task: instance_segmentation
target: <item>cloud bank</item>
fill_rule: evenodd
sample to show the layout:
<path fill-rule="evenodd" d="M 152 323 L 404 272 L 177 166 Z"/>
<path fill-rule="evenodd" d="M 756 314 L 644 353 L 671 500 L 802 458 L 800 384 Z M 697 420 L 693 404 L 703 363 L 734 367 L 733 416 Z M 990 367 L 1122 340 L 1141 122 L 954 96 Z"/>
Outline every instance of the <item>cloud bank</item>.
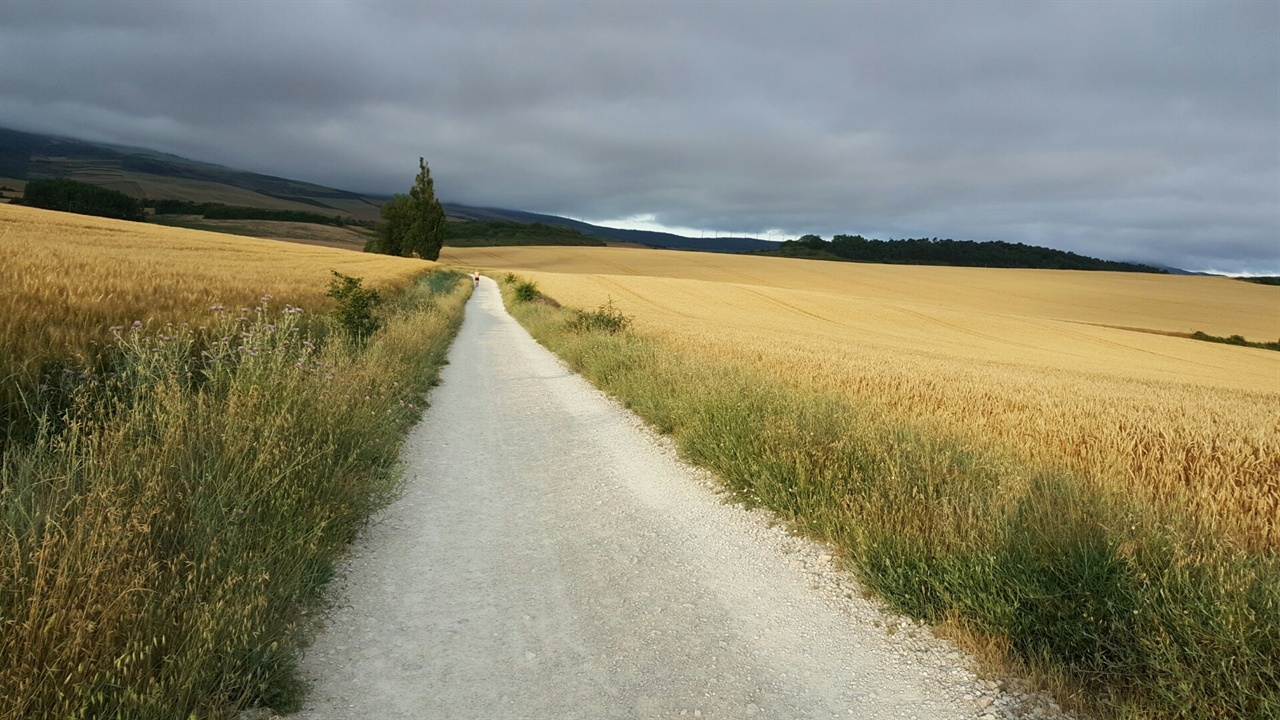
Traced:
<path fill-rule="evenodd" d="M 1034 243 L 1102 257 L 1229 272 L 1280 273 L 1280 6 L 1272 2 L 1148 3 L 365 3 L 86 3 L 47 1 L 0 4 L 0 125 L 158 149 L 212 162 L 368 192 L 405 191 L 421 154 L 429 159 L 440 196 L 453 201 L 601 219 L 650 216 L 661 225 L 749 234 L 857 233 L 878 237 L 942 237 Z"/>

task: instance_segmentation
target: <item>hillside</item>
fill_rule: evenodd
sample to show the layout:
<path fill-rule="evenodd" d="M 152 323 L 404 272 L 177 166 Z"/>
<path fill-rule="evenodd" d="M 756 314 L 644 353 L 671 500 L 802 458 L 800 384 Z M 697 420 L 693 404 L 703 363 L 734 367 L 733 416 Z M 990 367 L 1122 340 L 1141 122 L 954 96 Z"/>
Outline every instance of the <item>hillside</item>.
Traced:
<path fill-rule="evenodd" d="M 345 215 L 357 220 L 377 221 L 380 199 L 305 182 L 233 169 L 146 149 L 116 146 L 0 128 L 0 186 L 16 188 L 27 180 L 43 178 L 67 178 L 110 188 L 138 198 L 185 201 Z"/>
<path fill-rule="evenodd" d="M 547 245 L 604 246 L 604 241 L 571 228 L 538 222 L 528 223 L 493 220 L 455 220 L 444 224 L 444 244 L 453 247 L 476 247 L 518 245 Z"/>
<path fill-rule="evenodd" d="M 614 242 L 639 244 L 658 248 L 728 253 L 740 253 L 764 251 L 778 248 L 780 243 L 741 237 L 704 238 L 691 238 L 671 233 L 606 227 L 558 216 L 506 209 L 470 206 L 454 203 L 442 203 L 449 217 L 469 220 L 490 221 L 503 221 L 519 223 L 540 223 L 574 229 L 583 234 Z"/>

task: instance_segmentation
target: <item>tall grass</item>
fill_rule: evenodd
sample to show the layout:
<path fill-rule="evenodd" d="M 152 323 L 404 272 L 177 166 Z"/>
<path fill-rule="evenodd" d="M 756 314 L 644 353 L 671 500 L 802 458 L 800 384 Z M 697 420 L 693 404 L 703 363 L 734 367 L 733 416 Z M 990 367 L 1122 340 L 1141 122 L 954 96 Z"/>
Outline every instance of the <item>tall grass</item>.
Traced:
<path fill-rule="evenodd" d="M 317 312 L 332 306 L 324 294 L 333 270 L 365 278 L 366 284 L 386 292 L 405 288 L 435 265 L 424 261 L 145 224 L 0 204 L 0 367 L 0 440 L 21 420 L 21 409 L 45 374 L 62 372 L 51 360 L 74 358 L 80 364 L 98 358 L 105 347 L 113 345 L 109 328 L 141 321 L 154 328 L 193 320 L 193 310 L 221 304 L 230 308 L 253 307 L 261 293 L 269 292 Z"/>
<path fill-rule="evenodd" d="M 900 420 L 844 396 L 791 386 L 739 364 L 687 355 L 667 344 L 631 334 L 585 333 L 574 328 L 575 313 L 535 303 L 517 303 L 509 283 L 506 288 L 513 313 L 542 343 L 676 441 L 685 457 L 716 472 L 742 501 L 769 506 L 806 533 L 835 544 L 869 586 L 902 611 L 933 622 L 949 621 L 984 637 L 1026 663 L 1071 678 L 1079 703 L 1112 718 L 1267 718 L 1280 716 L 1280 557 L 1273 547 L 1239 544 L 1196 517 L 1169 512 L 1106 484 L 1079 477 L 1070 467 L 1034 463 L 936 428 Z"/>
<path fill-rule="evenodd" d="M 327 323 L 289 306 L 280 312 L 265 298 L 252 312 L 219 314 L 200 327 L 119 329 L 103 370 L 46 391 L 66 393 L 60 417 L 43 416 L 34 442 L 10 445 L 0 465 L 0 718 L 124 718 L 231 717 L 239 708 L 264 705 L 287 711 L 300 694 L 292 670 L 308 607 L 330 575 L 335 558 L 372 511 L 392 497 L 397 487 L 397 453 L 403 432 L 418 416 L 460 319 L 470 287 L 459 275 L 436 272 L 404 292 L 386 310 L 383 326 L 361 350 Z"/>

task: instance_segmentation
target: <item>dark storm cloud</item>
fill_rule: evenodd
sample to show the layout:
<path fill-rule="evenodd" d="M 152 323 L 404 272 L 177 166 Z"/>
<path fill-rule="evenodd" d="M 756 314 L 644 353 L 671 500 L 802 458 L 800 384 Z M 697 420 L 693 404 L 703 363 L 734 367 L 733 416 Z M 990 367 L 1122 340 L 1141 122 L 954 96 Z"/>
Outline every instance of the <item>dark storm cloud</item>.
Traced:
<path fill-rule="evenodd" d="M 459 3 L 10 3 L 0 4 L 0 124 L 157 148 L 216 162 L 366 191 L 397 192 L 409 186 L 418 154 L 427 156 L 445 199 L 602 219 L 651 214 L 661 224 L 743 233 L 857 232 L 878 237 L 931 236 L 1022 241 L 1098 255 L 1204 269 L 1280 273 L 1280 7 L 1273 3 Z"/>

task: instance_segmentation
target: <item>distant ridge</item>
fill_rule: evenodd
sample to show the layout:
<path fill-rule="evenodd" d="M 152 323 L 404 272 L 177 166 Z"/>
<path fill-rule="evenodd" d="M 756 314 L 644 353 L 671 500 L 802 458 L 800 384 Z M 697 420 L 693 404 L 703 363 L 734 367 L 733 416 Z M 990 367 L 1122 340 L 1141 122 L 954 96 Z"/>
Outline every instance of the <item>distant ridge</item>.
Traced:
<path fill-rule="evenodd" d="M 584 234 L 610 241 L 632 243 L 660 248 L 732 253 L 754 252 L 777 249 L 781 243 L 740 237 L 702 238 L 691 238 L 671 233 L 605 227 L 558 216 L 506 209 L 470 206 L 454 203 L 442 203 L 447 214 L 452 217 L 468 220 L 495 220 L 525 223 L 539 222 L 544 224 L 572 228 Z"/>
<path fill-rule="evenodd" d="M 0 128 L 0 178 L 24 181 L 45 178 L 66 178 L 113 189 L 137 198 L 214 202 L 243 206 L 340 214 L 359 220 L 377 220 L 382 199 L 310 183 L 233 169 L 146 149 L 98 143 Z"/>

